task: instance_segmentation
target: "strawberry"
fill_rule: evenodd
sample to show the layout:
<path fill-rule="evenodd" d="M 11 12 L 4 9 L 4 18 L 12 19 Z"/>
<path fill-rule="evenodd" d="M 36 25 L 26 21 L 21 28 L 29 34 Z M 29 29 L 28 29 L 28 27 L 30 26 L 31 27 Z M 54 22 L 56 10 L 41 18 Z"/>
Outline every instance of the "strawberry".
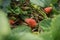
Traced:
<path fill-rule="evenodd" d="M 47 14 L 51 12 L 52 8 L 53 7 L 47 7 L 45 8 L 44 9 L 44 10 Z"/>
<path fill-rule="evenodd" d="M 14 20 L 9 20 L 10 24 L 13 25 L 15 23 Z"/>
<path fill-rule="evenodd" d="M 31 18 L 27 18 L 26 20 L 25 18 L 25 22 L 32 28 L 36 27 L 37 24 L 35 20 Z"/>

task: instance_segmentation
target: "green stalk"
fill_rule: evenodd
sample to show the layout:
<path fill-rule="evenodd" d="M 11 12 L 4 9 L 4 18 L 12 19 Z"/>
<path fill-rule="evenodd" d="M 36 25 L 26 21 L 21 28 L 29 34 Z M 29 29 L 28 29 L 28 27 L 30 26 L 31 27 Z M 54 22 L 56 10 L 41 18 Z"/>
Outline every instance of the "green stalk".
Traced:
<path fill-rule="evenodd" d="M 31 6 L 39 12 L 44 18 L 45 19 L 47 19 L 48 18 L 46 14 L 41 8 L 36 5 L 31 4 Z"/>
<path fill-rule="evenodd" d="M 40 12 L 42 16 L 43 14 L 43 16 L 46 20 L 48 18 L 46 14 L 47 13 L 45 13 L 41 10 L 39 10 L 39 14 Z"/>

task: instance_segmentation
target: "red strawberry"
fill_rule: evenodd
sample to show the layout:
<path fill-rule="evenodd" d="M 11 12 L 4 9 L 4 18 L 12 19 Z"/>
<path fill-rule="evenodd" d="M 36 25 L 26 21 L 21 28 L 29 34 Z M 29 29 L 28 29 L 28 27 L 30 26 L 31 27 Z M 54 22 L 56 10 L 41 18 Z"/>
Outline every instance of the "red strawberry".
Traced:
<path fill-rule="evenodd" d="M 51 12 L 52 8 L 53 7 L 47 7 L 45 8 L 44 9 L 44 10 L 47 14 Z"/>
<path fill-rule="evenodd" d="M 25 18 L 25 22 L 32 28 L 36 27 L 37 24 L 35 20 L 31 18 L 27 18 L 26 20 Z"/>
<path fill-rule="evenodd" d="M 15 23 L 14 20 L 9 20 L 10 24 L 13 25 Z"/>

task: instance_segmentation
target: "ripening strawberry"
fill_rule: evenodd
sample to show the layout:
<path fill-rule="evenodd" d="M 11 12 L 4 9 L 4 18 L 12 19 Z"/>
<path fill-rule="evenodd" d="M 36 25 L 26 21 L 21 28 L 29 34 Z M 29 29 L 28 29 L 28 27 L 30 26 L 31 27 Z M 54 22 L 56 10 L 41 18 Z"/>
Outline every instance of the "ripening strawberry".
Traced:
<path fill-rule="evenodd" d="M 52 7 L 48 7 L 44 8 L 44 11 L 48 14 L 52 11 Z"/>
<path fill-rule="evenodd" d="M 36 27 L 37 24 L 35 20 L 31 18 L 27 18 L 26 20 L 25 18 L 25 22 L 32 28 Z"/>
<path fill-rule="evenodd" d="M 14 20 L 9 20 L 10 24 L 13 25 L 15 23 Z"/>

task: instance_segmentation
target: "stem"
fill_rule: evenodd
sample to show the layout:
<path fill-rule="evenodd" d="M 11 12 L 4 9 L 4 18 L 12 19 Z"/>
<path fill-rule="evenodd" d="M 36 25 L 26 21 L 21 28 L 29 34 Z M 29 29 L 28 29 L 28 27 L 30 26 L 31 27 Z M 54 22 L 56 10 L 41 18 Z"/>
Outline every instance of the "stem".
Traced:
<path fill-rule="evenodd" d="M 35 9 L 46 19 L 48 18 L 46 14 L 41 8 L 36 5 L 31 4 L 31 6 Z"/>

